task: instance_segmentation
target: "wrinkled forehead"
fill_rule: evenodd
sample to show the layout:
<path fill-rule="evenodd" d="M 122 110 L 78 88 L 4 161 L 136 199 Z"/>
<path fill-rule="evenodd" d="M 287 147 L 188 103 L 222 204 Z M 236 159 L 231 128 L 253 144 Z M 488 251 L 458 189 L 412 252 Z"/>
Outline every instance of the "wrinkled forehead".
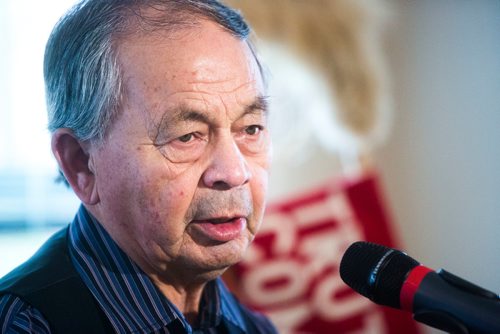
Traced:
<path fill-rule="evenodd" d="M 171 82 L 181 83 L 183 79 L 187 87 L 196 82 L 198 86 L 217 84 L 222 90 L 226 86 L 228 91 L 235 89 L 240 85 L 254 84 L 258 90 L 265 91 L 259 65 L 249 44 L 231 35 L 214 23 L 209 21 L 201 21 L 196 26 L 192 26 L 174 32 L 158 31 L 149 34 L 131 35 L 122 40 L 118 48 L 118 59 L 122 72 L 122 77 L 125 87 L 132 80 L 142 80 L 148 86 L 155 85 L 168 86 Z"/>
<path fill-rule="evenodd" d="M 123 44 L 137 43 L 141 44 L 148 43 L 169 43 L 187 46 L 193 39 L 207 24 L 219 27 L 219 35 L 232 38 L 239 41 L 243 45 L 248 52 L 245 56 L 255 63 L 261 81 L 266 87 L 266 77 L 254 44 L 249 37 L 249 30 L 233 31 L 222 25 L 211 17 L 204 14 L 195 13 L 174 7 L 171 8 L 166 4 L 154 6 L 143 6 L 136 8 L 125 8 L 127 18 L 123 27 L 114 34 L 114 43 L 119 57 L 119 50 L 122 49 Z M 173 57 L 173 60 L 181 56 L 181 54 Z M 224 44 L 219 46 L 224 49 Z M 218 45 L 206 45 L 213 47 Z M 198 52 L 204 52 L 202 49 Z"/>

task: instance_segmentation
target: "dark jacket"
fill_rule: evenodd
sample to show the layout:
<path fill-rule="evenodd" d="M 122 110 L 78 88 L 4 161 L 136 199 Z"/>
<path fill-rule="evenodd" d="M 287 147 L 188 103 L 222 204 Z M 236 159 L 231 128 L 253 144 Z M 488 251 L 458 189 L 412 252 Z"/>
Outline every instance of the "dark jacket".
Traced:
<path fill-rule="evenodd" d="M 18 296 L 25 301 L 40 311 L 49 323 L 53 333 L 113 333 L 111 325 L 73 266 L 69 257 L 67 241 L 68 228 L 64 228 L 53 236 L 26 262 L 12 271 L 0 280 L 0 295 L 8 293 Z"/>

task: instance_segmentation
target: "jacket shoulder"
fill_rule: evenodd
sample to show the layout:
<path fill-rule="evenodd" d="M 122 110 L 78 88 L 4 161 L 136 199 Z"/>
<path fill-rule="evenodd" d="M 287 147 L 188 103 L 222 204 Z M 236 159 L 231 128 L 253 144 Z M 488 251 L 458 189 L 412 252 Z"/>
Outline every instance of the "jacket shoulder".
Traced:
<path fill-rule="evenodd" d="M 32 257 L 0 279 L 0 294 L 9 293 L 22 296 L 31 294 L 38 290 L 43 290 L 66 279 L 73 277 L 77 275 L 71 263 L 67 249 L 67 236 L 68 228 L 66 227 L 56 233 L 46 241 Z"/>

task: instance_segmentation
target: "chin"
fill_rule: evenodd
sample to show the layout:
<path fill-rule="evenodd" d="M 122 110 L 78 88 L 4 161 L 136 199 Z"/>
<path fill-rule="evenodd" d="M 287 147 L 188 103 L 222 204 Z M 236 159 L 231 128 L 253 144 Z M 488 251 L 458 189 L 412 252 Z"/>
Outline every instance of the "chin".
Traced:
<path fill-rule="evenodd" d="M 206 263 L 205 262 L 203 266 L 199 266 L 192 271 L 190 276 L 191 278 L 196 277 L 196 280 L 203 283 L 213 280 L 219 277 L 231 266 L 239 261 L 234 262 L 230 261 L 222 263 Z"/>
<path fill-rule="evenodd" d="M 248 247 L 249 243 L 248 241 L 243 242 L 240 240 L 235 240 L 222 244 L 205 247 L 204 256 L 204 261 L 202 261 L 201 265 L 204 269 L 208 270 L 221 271 L 221 273 L 231 266 L 241 261 Z"/>

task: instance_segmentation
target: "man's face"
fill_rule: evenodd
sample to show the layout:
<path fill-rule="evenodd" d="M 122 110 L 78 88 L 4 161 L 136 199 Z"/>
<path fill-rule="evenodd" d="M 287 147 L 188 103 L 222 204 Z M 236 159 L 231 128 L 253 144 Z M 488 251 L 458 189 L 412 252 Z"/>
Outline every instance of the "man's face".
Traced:
<path fill-rule="evenodd" d="M 263 215 L 270 157 L 270 140 L 268 132 L 262 79 L 257 64 L 247 44 L 239 40 L 212 23 L 203 21 L 200 26 L 172 34 L 154 33 L 149 36 L 131 37 L 121 43 L 119 49 L 119 61 L 124 73 L 124 103 L 120 114 L 114 122 L 102 147 L 95 149 L 93 159 L 99 203 L 89 208 L 123 249 L 149 274 L 176 275 L 183 273 L 213 273 L 238 261 L 256 233 Z"/>

